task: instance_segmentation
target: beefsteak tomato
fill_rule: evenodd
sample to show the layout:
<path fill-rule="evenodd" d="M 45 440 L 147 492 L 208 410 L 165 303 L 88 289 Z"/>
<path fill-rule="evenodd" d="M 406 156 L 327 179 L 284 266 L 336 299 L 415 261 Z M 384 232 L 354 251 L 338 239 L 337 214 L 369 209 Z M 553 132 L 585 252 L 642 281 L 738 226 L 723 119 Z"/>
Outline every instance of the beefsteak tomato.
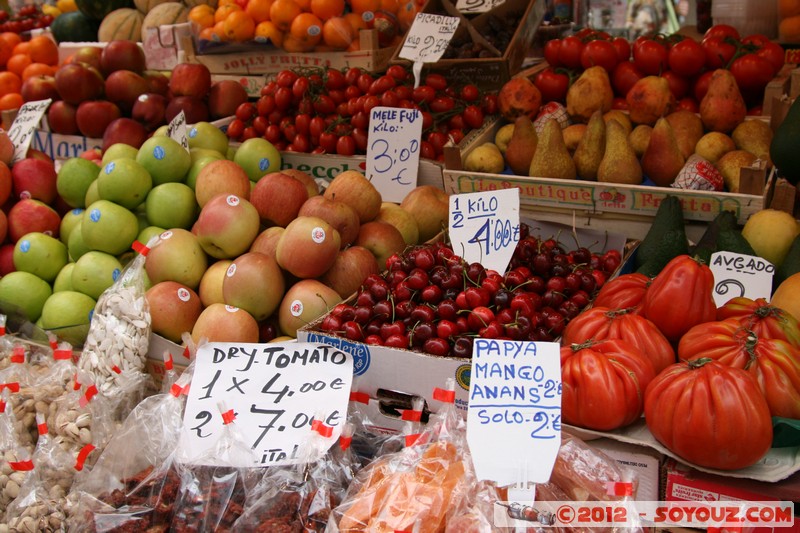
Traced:
<path fill-rule="evenodd" d="M 751 299 L 746 297 L 737 297 L 730 300 L 717 309 L 717 320 L 724 320 L 730 318 L 736 318 L 746 327 L 754 332 L 760 338 L 770 338 L 783 340 L 800 349 L 800 325 L 793 315 L 771 304 L 764 298 Z"/>
<path fill-rule="evenodd" d="M 740 323 L 737 318 L 720 321 L 707 322 L 693 327 L 682 337 L 678 346 L 678 359 L 687 361 L 708 358 L 725 365 L 745 370 L 753 376 L 766 400 L 772 415 L 796 419 L 800 419 L 800 350 L 783 340 L 760 337 Z"/>
<path fill-rule="evenodd" d="M 759 461 L 771 446 L 773 433 L 769 408 L 755 381 L 746 371 L 721 364 L 709 359 L 678 363 L 667 368 L 654 379 L 647 388 L 645 400 L 645 417 L 647 425 L 654 437 L 671 451 L 686 460 L 704 467 L 731 470 L 747 467 Z"/>
<path fill-rule="evenodd" d="M 626 308 L 633 308 L 633 312 L 639 313 L 646 292 L 652 280 L 652 279 L 645 275 L 640 273 L 630 273 L 621 275 L 608 281 L 601 289 L 595 298 L 594 305 L 613 309 Z"/>
<path fill-rule="evenodd" d="M 628 342 L 618 339 L 609 339 L 601 341 L 561 347 L 562 383 L 562 418 L 566 423 L 585 428 L 600 430 L 610 430 L 629 425 L 642 415 L 645 388 L 655 376 L 653 365 L 640 350 Z"/>
<path fill-rule="evenodd" d="M 677 343 L 683 334 L 697 324 L 714 320 L 716 316 L 716 306 L 713 299 L 714 277 L 709 267 L 686 254 L 675 257 L 669 262 L 651 283 L 644 296 L 642 314 L 654 323 L 669 341 Z"/>
<path fill-rule="evenodd" d="M 563 333 L 561 342 L 562 346 L 584 343 L 588 340 L 599 341 L 609 339 L 619 339 L 626 341 L 640 349 L 653 365 L 656 374 L 668 366 L 675 363 L 675 353 L 670 343 L 651 321 L 637 314 L 630 309 L 612 309 L 605 307 L 594 306 L 580 314 L 568 323 Z"/>

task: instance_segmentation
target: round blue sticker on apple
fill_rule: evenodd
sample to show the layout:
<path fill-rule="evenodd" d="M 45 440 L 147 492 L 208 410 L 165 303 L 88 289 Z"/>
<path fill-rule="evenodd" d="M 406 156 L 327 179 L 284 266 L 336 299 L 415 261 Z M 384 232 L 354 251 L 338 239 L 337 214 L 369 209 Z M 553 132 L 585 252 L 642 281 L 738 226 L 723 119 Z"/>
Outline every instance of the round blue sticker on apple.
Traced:
<path fill-rule="evenodd" d="M 80 208 L 76 208 L 72 210 L 72 214 L 75 215 L 81 215 L 84 211 L 85 210 Z"/>
<path fill-rule="evenodd" d="M 156 146 L 153 151 L 153 154 L 156 159 L 160 160 L 164 158 L 165 156 L 165 152 L 163 147 L 161 146 Z"/>
<path fill-rule="evenodd" d="M 112 277 L 113 281 L 117 281 L 118 278 L 120 274 L 120 269 L 116 268 L 112 271 Z"/>
<path fill-rule="evenodd" d="M 93 309 L 89 311 L 88 316 L 89 322 L 91 322 L 93 316 L 94 310 L 95 309 Z"/>
<path fill-rule="evenodd" d="M 196 127 L 193 127 L 189 130 L 188 135 L 191 139 L 192 138 L 196 137 L 198 133 Z"/>
<path fill-rule="evenodd" d="M 268 158 L 262 158 L 259 162 L 259 169 L 262 171 L 266 171 L 269 167 L 270 166 L 270 162 Z"/>
<path fill-rule="evenodd" d="M 106 165 L 105 170 L 106 174 L 110 174 L 114 170 L 115 166 L 115 162 L 111 161 L 113 162 L 110 162 Z"/>
<path fill-rule="evenodd" d="M 30 250 L 31 246 L 30 241 L 26 240 L 24 240 L 20 242 L 20 247 L 19 247 L 21 252 L 26 253 Z"/>
<path fill-rule="evenodd" d="M 90 217 L 91 221 L 95 222 L 99 221 L 101 217 L 101 213 L 99 209 L 93 209 L 90 213 Z"/>

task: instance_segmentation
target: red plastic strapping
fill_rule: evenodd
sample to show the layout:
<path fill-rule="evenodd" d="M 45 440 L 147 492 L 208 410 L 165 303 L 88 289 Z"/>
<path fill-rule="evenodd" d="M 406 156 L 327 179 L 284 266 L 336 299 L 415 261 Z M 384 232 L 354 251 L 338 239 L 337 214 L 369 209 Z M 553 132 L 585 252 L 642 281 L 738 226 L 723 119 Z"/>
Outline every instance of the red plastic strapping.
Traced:
<path fill-rule="evenodd" d="M 6 334 L 6 330 L 5 326 L 0 326 L 0 336 L 4 336 Z"/>
<path fill-rule="evenodd" d="M 422 411 L 417 411 L 409 409 L 410 410 L 403 410 L 401 417 L 402 420 L 407 421 L 417 422 L 421 421 Z"/>
<path fill-rule="evenodd" d="M 86 444 L 80 451 L 77 456 L 77 458 L 75 466 L 75 470 L 80 471 L 83 469 L 86 460 L 88 456 L 91 452 L 95 450 L 95 446 L 91 444 Z"/>
<path fill-rule="evenodd" d="M 352 437 L 340 437 L 339 444 L 339 445 L 342 450 L 346 450 L 351 446 L 352 442 Z"/>
<path fill-rule="evenodd" d="M 410 434 L 405 436 L 405 447 L 409 447 L 413 446 L 418 443 L 422 434 Z"/>
<path fill-rule="evenodd" d="M 190 388 L 190 384 L 187 384 L 187 385 L 183 387 L 183 394 L 187 396 L 188 396 Z"/>
<path fill-rule="evenodd" d="M 9 383 L 0 383 L 0 392 L 4 389 L 8 388 L 10 392 L 15 393 L 19 392 L 20 388 L 20 384 L 17 382 L 11 382 Z"/>
<path fill-rule="evenodd" d="M 0 413 L 4 413 L 5 411 L 6 406 L 6 402 L 4 401 L 0 401 Z"/>
<path fill-rule="evenodd" d="M 183 355 L 186 359 L 190 359 L 191 357 L 191 352 L 188 345 L 184 347 Z"/>
<path fill-rule="evenodd" d="M 439 401 L 446 403 L 451 403 L 451 404 L 455 402 L 455 391 L 446 389 L 438 388 L 434 388 L 433 393 L 433 399 Z"/>
<path fill-rule="evenodd" d="M 328 438 L 332 436 L 333 430 L 331 426 L 326 425 L 319 420 L 313 420 L 311 425 L 311 429 L 324 437 Z"/>
<path fill-rule="evenodd" d="M 137 253 L 146 257 L 149 252 L 150 249 L 144 244 L 143 245 L 140 241 L 136 240 L 132 245 L 132 249 Z"/>
<path fill-rule="evenodd" d="M 22 364 L 25 362 L 25 352 L 24 347 L 20 346 L 15 346 L 9 359 L 11 363 Z"/>
<path fill-rule="evenodd" d="M 48 428 L 46 422 L 41 422 L 43 423 L 37 424 L 37 430 L 39 435 L 44 435 L 48 433 Z"/>
<path fill-rule="evenodd" d="M 620 496 L 618 497 L 633 496 L 633 484 L 626 482 L 607 482 L 606 486 L 607 494 L 611 496 Z"/>
<path fill-rule="evenodd" d="M 54 360 L 68 360 L 72 358 L 72 354 L 71 350 L 61 349 L 55 349 L 53 355 Z"/>
<path fill-rule="evenodd" d="M 113 365 L 111 370 L 117 374 L 121 374 L 122 372 L 120 368 L 116 365 Z"/>
<path fill-rule="evenodd" d="M 350 392 L 349 400 L 364 404 L 368 404 L 370 399 L 369 395 L 367 393 L 359 392 Z"/>
<path fill-rule="evenodd" d="M 49 344 L 50 348 L 54 351 L 57 350 L 58 344 L 57 340 L 54 336 L 49 338 Z"/>
<path fill-rule="evenodd" d="M 97 387 L 93 384 L 87 388 L 85 394 L 80 398 L 79 403 L 81 407 L 86 406 L 97 393 L 98 391 Z"/>
<path fill-rule="evenodd" d="M 174 367 L 173 364 L 173 358 L 171 354 L 172 353 L 167 353 L 167 355 L 164 361 L 164 366 L 166 371 L 172 371 Z"/>
<path fill-rule="evenodd" d="M 180 386 L 176 384 L 172 384 L 170 390 L 170 394 L 177 398 L 178 397 L 180 396 L 183 390 Z"/>
<path fill-rule="evenodd" d="M 222 413 L 222 415 L 223 423 L 227 425 L 227 424 L 232 423 L 235 419 L 236 417 L 234 411 L 231 409 L 227 411 Z"/>
<path fill-rule="evenodd" d="M 29 460 L 21 461 L 9 462 L 9 466 L 15 471 L 29 471 L 33 470 L 34 466 L 32 460 L 28 459 Z"/>

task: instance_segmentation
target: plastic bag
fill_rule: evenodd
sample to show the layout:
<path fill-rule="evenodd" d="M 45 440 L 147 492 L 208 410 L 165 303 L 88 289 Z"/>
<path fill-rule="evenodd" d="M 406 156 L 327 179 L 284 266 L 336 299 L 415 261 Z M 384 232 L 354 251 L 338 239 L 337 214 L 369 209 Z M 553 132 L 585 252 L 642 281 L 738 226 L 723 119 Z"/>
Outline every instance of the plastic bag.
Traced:
<path fill-rule="evenodd" d="M 13 345 L 10 338 L 6 333 L 7 316 L 4 314 L 0 314 L 0 371 L 6 368 L 11 364 L 9 357 L 12 351 Z"/>
<path fill-rule="evenodd" d="M 70 521 L 70 531 L 102 532 L 135 527 L 143 530 L 158 526 L 168 527 L 172 517 L 172 505 L 177 496 L 179 480 L 173 459 L 183 425 L 183 412 L 185 404 L 185 393 L 192 377 L 193 366 L 191 364 L 167 393 L 150 396 L 137 405 L 108 443 L 91 470 L 78 475 L 70 497 L 76 503 Z"/>
<path fill-rule="evenodd" d="M 164 393 L 168 392 L 176 381 L 178 377 L 178 373 L 174 368 L 173 355 L 166 349 L 163 354 L 164 366 L 165 371 L 161 385 L 161 392 Z"/>
<path fill-rule="evenodd" d="M 15 421 L 12 410 L 8 404 L 10 393 L 8 389 L 4 389 L 0 394 L 0 455 L 0 495 L 0 523 L 5 523 L 5 516 L 8 505 L 18 496 L 20 487 L 26 476 L 25 470 L 18 469 L 15 465 L 29 458 L 28 452 L 19 445 L 16 434 Z"/>

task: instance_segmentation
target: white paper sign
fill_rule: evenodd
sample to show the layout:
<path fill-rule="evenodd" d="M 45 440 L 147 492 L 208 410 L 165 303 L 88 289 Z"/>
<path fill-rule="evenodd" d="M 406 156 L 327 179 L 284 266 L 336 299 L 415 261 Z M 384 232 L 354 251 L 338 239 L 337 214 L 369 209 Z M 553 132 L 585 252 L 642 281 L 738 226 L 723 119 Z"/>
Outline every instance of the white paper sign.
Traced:
<path fill-rule="evenodd" d="M 422 113 L 417 109 L 410 109 L 383 107 L 376 107 L 371 110 L 370 117 L 366 158 L 366 175 L 381 194 L 385 201 L 400 203 L 411 190 L 417 186 L 419 164 L 420 142 L 422 130 Z"/>
<path fill-rule="evenodd" d="M 258 466 L 295 463 L 301 460 L 302 445 L 308 440 L 312 421 L 319 412 L 324 414 L 323 424 L 331 429 L 330 444 L 336 443 L 345 422 L 352 380 L 352 357 L 343 352 L 325 344 L 291 342 L 283 344 L 225 343 L 208 343 L 199 348 L 184 415 L 184 427 L 180 439 L 181 460 L 190 463 L 207 457 L 222 433 L 223 425 L 217 406 L 220 401 L 235 412 L 237 427 L 254 453 Z M 251 457 L 233 457 L 234 466 L 253 466 Z"/>
<path fill-rule="evenodd" d="M 714 275 L 715 284 L 713 294 L 715 303 L 719 308 L 733 298 L 743 296 L 754 300 L 760 298 L 770 299 L 772 292 L 772 280 L 775 270 L 774 265 L 763 258 L 730 252 L 716 252 L 711 255 L 709 267 Z"/>
<path fill-rule="evenodd" d="M 417 13 L 399 53 L 399 57 L 410 60 L 414 62 L 412 69 L 415 77 L 415 87 L 419 86 L 419 82 L 423 63 L 435 63 L 442 57 L 458 27 L 460 19 L 456 17 L 424 13 Z"/>
<path fill-rule="evenodd" d="M 184 112 L 182 110 L 169 122 L 167 129 L 167 135 L 180 144 L 188 151 L 190 150 L 188 142 L 186 124 L 186 120 Z"/>
<path fill-rule="evenodd" d="M 456 4 L 456 9 L 463 14 L 478 13 L 483 13 L 491 10 L 500 5 L 504 4 L 506 0 L 458 0 Z"/>
<path fill-rule="evenodd" d="M 25 158 L 33 137 L 34 131 L 48 107 L 52 101 L 51 99 L 36 101 L 24 103 L 20 108 L 7 134 L 15 148 L 14 154 L 12 160 L 12 164 Z"/>
<path fill-rule="evenodd" d="M 501 190 L 451 195 L 449 199 L 449 233 L 453 249 L 469 263 L 478 262 L 488 269 L 492 269 L 500 273 L 505 271 L 510 261 L 519 238 L 519 188 L 512 188 Z"/>
<path fill-rule="evenodd" d="M 513 485 L 543 483 L 548 481 L 561 443 L 561 395 L 562 391 L 559 344 L 550 342 L 521 342 L 479 338 L 474 340 L 467 421 L 467 437 L 478 479 L 495 481 L 499 485 Z"/>

